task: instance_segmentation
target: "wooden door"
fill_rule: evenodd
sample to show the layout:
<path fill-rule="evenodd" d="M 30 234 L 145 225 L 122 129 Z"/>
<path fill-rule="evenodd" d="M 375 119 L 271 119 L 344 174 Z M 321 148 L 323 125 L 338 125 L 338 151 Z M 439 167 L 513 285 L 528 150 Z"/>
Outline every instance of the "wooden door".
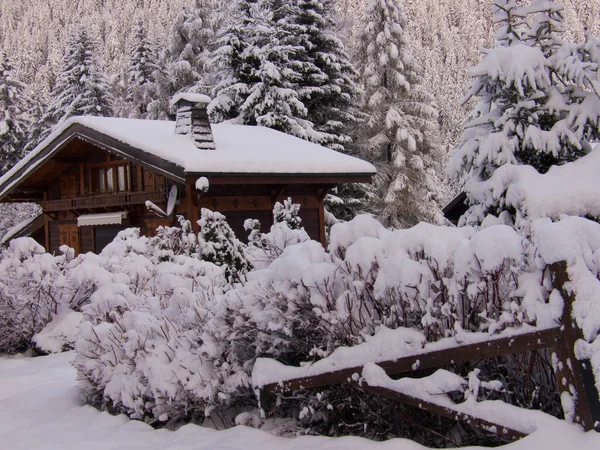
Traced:
<path fill-rule="evenodd" d="M 74 249 L 77 256 L 81 251 L 79 227 L 75 224 L 58 224 L 59 236 L 59 245 L 66 245 Z"/>

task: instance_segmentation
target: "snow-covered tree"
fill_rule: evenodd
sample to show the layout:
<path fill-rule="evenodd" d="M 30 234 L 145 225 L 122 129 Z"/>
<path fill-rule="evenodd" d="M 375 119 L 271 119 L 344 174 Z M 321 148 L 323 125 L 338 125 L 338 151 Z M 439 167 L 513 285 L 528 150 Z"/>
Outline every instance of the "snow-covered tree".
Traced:
<path fill-rule="evenodd" d="M 341 40 L 334 35 L 333 16 L 334 3 L 329 0 L 298 0 L 295 18 L 291 19 L 304 30 L 297 38 L 297 43 L 303 50 L 297 58 L 297 71 L 301 74 L 300 89 L 300 97 L 308 111 L 308 119 L 314 124 L 317 131 L 328 136 L 325 145 L 339 151 L 343 151 L 345 146 L 352 141 L 349 131 L 358 123 L 358 114 L 356 109 L 357 93 L 355 82 L 357 73 Z"/>
<path fill-rule="evenodd" d="M 562 30 L 562 6 L 546 1 L 535 1 L 528 8 L 513 0 L 495 0 L 493 5 L 495 22 L 500 25 L 495 46 L 487 51 L 483 62 L 469 72 L 475 79 L 469 96 L 478 96 L 480 101 L 448 168 L 448 174 L 455 179 L 459 179 L 464 170 L 467 174 L 466 191 L 470 206 L 468 212 L 463 216 L 462 223 L 480 223 L 490 214 L 502 217 L 504 221 L 514 222 L 505 199 L 509 181 L 506 177 L 493 177 L 500 166 L 523 164 L 532 165 L 539 173 L 545 173 L 550 166 L 575 160 L 590 150 L 588 142 L 600 137 L 598 126 L 600 99 L 593 88 L 597 80 L 597 69 L 584 75 L 584 68 L 599 62 L 585 61 L 591 53 L 577 51 L 583 47 L 566 43 L 559 37 Z M 527 20 L 534 14 L 533 25 Z"/>
<path fill-rule="evenodd" d="M 179 90 L 187 90 L 198 83 L 202 87 L 212 82 L 211 74 L 212 70 L 209 59 L 211 51 L 215 43 L 219 19 L 219 15 L 215 13 L 221 6 L 219 0 L 192 0 L 190 5 L 183 8 L 175 19 L 171 32 L 170 52 L 172 60 L 172 66 L 170 70 L 175 79 L 175 84 Z"/>
<path fill-rule="evenodd" d="M 154 72 L 153 100 L 148 104 L 148 119 L 167 119 L 170 113 L 170 101 L 175 93 L 183 91 L 191 91 L 209 93 L 210 87 L 215 83 L 213 66 L 210 59 L 212 50 L 216 44 L 216 36 L 222 13 L 223 5 L 220 0 L 192 0 L 189 4 L 182 7 L 173 22 L 168 43 L 165 47 L 158 49 L 158 65 L 159 69 Z"/>
<path fill-rule="evenodd" d="M 125 100 L 129 110 L 128 117 L 145 118 L 147 115 L 148 105 L 152 102 L 155 86 L 154 87 L 155 74 L 159 69 L 157 52 L 154 43 L 147 38 L 146 26 L 143 21 L 139 21 L 136 30 L 130 52 L 130 56 L 126 72 L 127 81 L 126 86 L 126 96 Z"/>
<path fill-rule="evenodd" d="M 16 77 L 14 66 L 5 52 L 0 49 L 0 174 L 2 174 L 12 167 L 23 155 L 24 148 L 26 144 L 27 134 L 29 125 L 28 114 L 29 107 L 27 99 L 25 96 L 25 86 Z"/>
<path fill-rule="evenodd" d="M 293 230 L 300 229 L 301 227 L 302 220 L 299 215 L 300 208 L 301 204 L 294 203 L 289 196 L 283 203 L 277 202 L 274 207 L 273 213 L 274 223 L 286 223 L 289 228 Z"/>
<path fill-rule="evenodd" d="M 340 41 L 331 34 L 330 20 L 324 15 L 327 11 L 321 2 L 298 2 L 287 0 L 262 0 L 255 2 L 240 0 L 235 5 L 233 12 L 235 18 L 226 27 L 215 54 L 215 59 L 220 69 L 218 76 L 219 82 L 214 90 L 215 100 L 209 109 L 216 121 L 229 120 L 239 123 L 267 126 L 339 150 L 351 140 L 344 129 L 356 122 L 352 100 L 355 88 L 352 78 L 354 71 Z"/>
<path fill-rule="evenodd" d="M 200 229 L 198 240 L 202 260 L 210 262 L 223 268 L 226 278 L 236 280 L 251 269 L 251 265 L 246 257 L 243 244 L 236 238 L 235 234 L 226 221 L 226 217 L 221 214 L 204 208 L 201 211 L 201 217 L 199 221 Z"/>
<path fill-rule="evenodd" d="M 423 88 L 418 66 L 411 53 L 406 31 L 407 19 L 400 0 L 373 0 L 365 12 L 365 22 L 360 39 L 361 73 L 365 91 L 365 109 L 370 114 L 366 125 L 367 151 L 365 155 L 379 167 L 375 185 L 378 191 L 376 211 L 385 224 L 396 227 L 404 227 L 416 224 L 422 220 L 437 222 L 441 220 L 441 212 L 437 203 L 440 199 L 440 182 L 438 175 L 442 158 L 437 111 L 433 105 L 435 99 Z"/>
<path fill-rule="evenodd" d="M 51 95 L 51 102 L 43 120 L 48 120 L 56 126 L 60 124 L 70 117 L 78 115 L 111 116 L 112 112 L 112 101 L 109 91 L 109 87 L 97 54 L 97 44 L 91 32 L 86 27 L 77 27 L 70 34 L 67 41 L 62 61 L 54 88 Z"/>
<path fill-rule="evenodd" d="M 218 120 L 229 119 L 236 123 L 269 127 L 314 142 L 323 143 L 330 139 L 328 135 L 316 131 L 312 123 L 306 119 L 307 110 L 300 98 L 299 85 L 302 81 L 302 74 L 298 72 L 298 57 L 302 50 L 294 41 L 296 35 L 302 30 L 291 21 L 293 17 L 293 5 L 287 0 L 265 0 L 253 5 L 241 2 L 237 6 L 237 14 L 244 20 L 230 25 L 220 47 L 216 53 L 218 63 L 221 68 L 220 81 L 216 88 L 216 98 L 211 107 L 211 112 Z"/>

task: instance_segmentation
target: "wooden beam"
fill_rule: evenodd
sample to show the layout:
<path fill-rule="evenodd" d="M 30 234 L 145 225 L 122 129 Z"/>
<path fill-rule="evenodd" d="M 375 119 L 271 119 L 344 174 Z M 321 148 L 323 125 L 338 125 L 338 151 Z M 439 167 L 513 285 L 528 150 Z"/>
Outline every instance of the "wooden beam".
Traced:
<path fill-rule="evenodd" d="M 576 341 L 584 339 L 583 334 L 572 315 L 575 298 L 572 288 L 568 286 L 570 281 L 567 269 L 567 263 L 563 261 L 550 265 L 550 269 L 554 288 L 559 291 L 564 301 L 562 324 L 559 343 L 556 349 L 557 361 L 554 367 L 558 389 L 561 394 L 561 400 L 565 396 L 569 396 L 569 405 L 562 404 L 567 419 L 583 426 L 586 431 L 594 429 L 597 423 L 600 432 L 600 408 L 596 386 L 592 375 L 592 379 L 583 376 L 582 361 L 578 361 L 575 351 Z"/>
<path fill-rule="evenodd" d="M 44 215 L 43 213 L 44 219 L 44 228 L 45 242 L 45 246 L 46 252 L 50 253 L 50 237 L 49 222 L 50 224 L 49 216 L 46 212 Z M 44 201 L 46 201 L 48 197 L 48 193 L 49 192 L 45 191 L 43 193 L 43 197 Z"/>
<path fill-rule="evenodd" d="M 516 440 L 525 437 L 525 433 L 498 424 L 472 415 L 463 413 L 451 408 L 445 407 L 414 396 L 407 395 L 387 388 L 376 386 L 370 386 L 364 382 L 359 385 L 357 382 L 351 382 L 367 392 L 387 398 L 404 404 L 464 423 L 487 431 L 509 440 Z"/>
<path fill-rule="evenodd" d="M 392 361 L 386 361 L 377 363 L 388 375 L 408 373 L 417 370 L 437 368 L 456 363 L 461 363 L 469 361 L 537 350 L 555 346 L 561 338 L 559 327 L 550 329 L 521 334 L 509 337 L 495 338 L 480 343 L 463 345 L 446 349 L 408 356 Z M 362 373 L 362 366 L 356 366 L 351 368 L 343 369 L 315 376 L 292 379 L 277 383 L 266 385 L 261 389 L 272 393 L 292 391 L 319 387 L 346 382 L 356 373 Z"/>
<path fill-rule="evenodd" d="M 371 183 L 373 174 L 229 174 L 225 175 L 221 173 L 200 173 L 196 174 L 187 174 L 187 176 L 210 176 L 211 185 L 231 185 L 268 184 L 306 184 L 310 185 L 321 184 L 362 183 Z"/>
<path fill-rule="evenodd" d="M 83 196 L 85 191 L 85 172 L 84 163 L 80 161 L 79 167 L 80 165 L 79 176 L 79 187 L 80 191 L 78 195 Z"/>

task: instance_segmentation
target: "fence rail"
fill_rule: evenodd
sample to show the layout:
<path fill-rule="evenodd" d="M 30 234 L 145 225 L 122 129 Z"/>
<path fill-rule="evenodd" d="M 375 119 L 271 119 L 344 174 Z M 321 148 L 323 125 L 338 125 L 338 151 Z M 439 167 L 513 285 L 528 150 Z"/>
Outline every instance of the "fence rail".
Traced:
<path fill-rule="evenodd" d="M 416 366 L 418 370 L 440 368 L 447 365 L 544 349 L 552 349 L 555 356 L 554 369 L 566 419 L 581 425 L 584 429 L 600 431 L 600 400 L 589 361 L 581 361 L 576 358 L 575 343 L 584 336 L 577 324 L 572 318 L 572 310 L 575 299 L 573 292 L 568 287 L 569 279 L 566 262 L 558 262 L 549 267 L 554 287 L 562 296 L 565 304 L 561 321 L 556 327 L 548 329 L 528 331 L 508 337 L 492 337 L 484 342 L 462 345 L 442 350 L 418 353 L 393 360 L 376 363 L 389 375 L 405 375 L 415 371 Z M 505 438 L 516 439 L 525 435 L 523 431 L 470 414 L 463 413 L 451 407 L 444 406 L 416 395 L 411 395 L 381 386 L 371 386 L 361 378 L 363 365 L 310 376 L 288 379 L 258 387 L 261 407 L 265 411 L 275 404 L 275 396 L 300 390 L 347 383 L 369 392 L 415 407 L 476 426 Z"/>

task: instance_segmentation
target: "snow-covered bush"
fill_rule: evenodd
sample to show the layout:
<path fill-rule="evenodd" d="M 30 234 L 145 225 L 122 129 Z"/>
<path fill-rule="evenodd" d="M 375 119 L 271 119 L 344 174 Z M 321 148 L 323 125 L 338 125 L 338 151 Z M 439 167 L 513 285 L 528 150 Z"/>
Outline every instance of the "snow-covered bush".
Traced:
<path fill-rule="evenodd" d="M 153 247 L 158 261 L 172 261 L 176 255 L 198 256 L 199 250 L 198 237 L 193 231 L 191 222 L 185 219 L 181 216 L 177 216 L 179 227 L 166 227 L 160 226 L 157 230 L 156 236 L 150 239 L 149 245 Z"/>
<path fill-rule="evenodd" d="M 286 223 L 290 229 L 295 230 L 301 228 L 301 223 L 302 221 L 299 215 L 300 204 L 293 203 L 291 198 L 289 197 L 285 199 L 283 204 L 279 202 L 275 204 L 273 212 L 274 224 L 281 223 Z"/>
<path fill-rule="evenodd" d="M 27 350 L 34 335 L 50 322 L 59 309 L 60 293 L 55 284 L 59 275 L 59 263 L 55 257 L 46 253 L 44 249 L 31 238 L 21 238 L 11 241 L 9 246 L 2 254 L 0 261 L 0 353 L 14 353 Z"/>
<path fill-rule="evenodd" d="M 88 402 L 114 411 L 125 412 L 133 418 L 143 419 L 151 423 L 177 422 L 181 420 L 203 419 L 206 406 L 219 400 L 214 395 L 211 363 L 201 355 L 203 323 L 211 316 L 207 306 L 227 285 L 222 269 L 193 255 L 171 254 L 168 258 L 156 257 L 152 241 L 131 232 L 114 241 L 93 261 L 100 270 L 105 269 L 111 274 L 111 280 L 105 283 L 91 296 L 89 303 L 82 308 L 86 320 L 80 325 L 80 334 L 76 346 L 77 355 L 74 364 L 78 371 L 83 391 Z M 176 235 L 174 230 L 163 229 L 163 237 Z M 184 253 L 185 247 L 177 247 Z"/>
<path fill-rule="evenodd" d="M 202 259 L 213 263 L 223 268 L 228 279 L 232 278 L 237 280 L 252 267 L 245 254 L 245 247 L 236 237 L 233 231 L 227 223 L 225 217 L 221 213 L 202 208 L 201 213 L 201 217 L 198 222 L 200 226 L 200 233 L 198 237 L 198 244 L 200 248 L 200 254 Z"/>
<path fill-rule="evenodd" d="M 250 232 L 248 239 L 249 244 L 246 253 L 253 266 L 257 268 L 263 268 L 280 256 L 286 247 L 311 240 L 301 225 L 301 219 L 299 215 L 300 205 L 292 202 L 291 198 L 284 200 L 284 204 L 277 202 L 274 207 L 273 214 L 273 224 L 270 229 L 269 233 L 262 233 L 260 220 L 252 219 L 247 219 L 244 224 L 244 228 Z"/>

